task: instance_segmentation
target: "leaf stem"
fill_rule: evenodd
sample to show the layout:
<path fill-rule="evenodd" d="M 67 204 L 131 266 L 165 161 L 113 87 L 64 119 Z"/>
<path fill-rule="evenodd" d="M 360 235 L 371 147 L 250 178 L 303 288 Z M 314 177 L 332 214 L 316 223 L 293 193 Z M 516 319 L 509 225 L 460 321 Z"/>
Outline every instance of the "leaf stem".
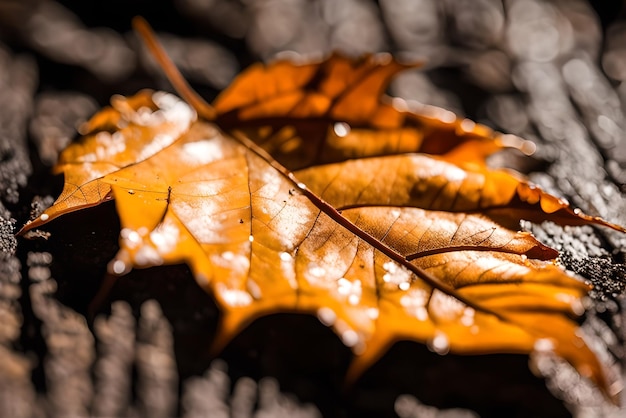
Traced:
<path fill-rule="evenodd" d="M 211 121 L 215 120 L 217 111 L 194 91 L 171 60 L 162 46 L 158 41 L 153 31 L 148 23 L 141 16 L 135 16 L 132 21 L 132 25 L 134 29 L 139 35 L 154 58 L 162 69 L 174 88 L 190 106 L 191 106 L 205 119 Z"/>

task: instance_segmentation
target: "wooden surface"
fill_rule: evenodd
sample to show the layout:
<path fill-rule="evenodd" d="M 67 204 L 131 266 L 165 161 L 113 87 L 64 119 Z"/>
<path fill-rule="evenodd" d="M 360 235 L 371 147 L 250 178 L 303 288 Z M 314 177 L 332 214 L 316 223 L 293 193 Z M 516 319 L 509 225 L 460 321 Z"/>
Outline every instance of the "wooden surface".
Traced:
<path fill-rule="evenodd" d="M 75 125 L 106 104 L 111 94 L 132 94 L 141 88 L 170 89 L 130 32 L 130 19 L 139 13 L 152 23 L 194 87 L 211 100 L 241 68 L 287 50 L 308 53 L 389 51 L 403 58 L 425 60 L 424 70 L 403 74 L 391 88 L 394 95 L 442 106 L 491 126 L 536 141 L 539 150 L 529 159 L 509 155 L 493 161 L 525 171 L 535 182 L 591 214 L 626 225 L 626 121 L 624 117 L 626 66 L 626 22 L 620 19 L 621 2 L 604 2 L 597 12 L 587 1 L 494 0 L 468 1 L 223 1 L 34 1 L 0 1 L 0 417 L 93 416 L 221 416 L 465 416 L 622 416 L 626 411 L 611 407 L 565 363 L 548 357 L 533 358 L 533 367 L 545 380 L 531 374 L 526 355 L 440 356 L 415 343 L 399 343 L 350 390 L 341 385 L 351 352 L 315 318 L 279 314 L 259 320 L 237 338 L 215 362 L 207 353 L 220 314 L 209 296 L 198 287 L 184 265 L 137 271 L 114 282 L 105 275 L 106 265 L 117 249 L 118 220 L 110 203 L 57 220 L 35 241 L 12 236 L 27 219 L 51 203 L 63 181 L 49 172 L 59 150 L 73 138 Z M 626 238 L 617 232 L 589 227 L 564 228 L 524 223 L 541 241 L 560 250 L 562 265 L 594 285 L 582 329 L 618 385 L 624 361 L 624 282 L 626 278 Z"/>

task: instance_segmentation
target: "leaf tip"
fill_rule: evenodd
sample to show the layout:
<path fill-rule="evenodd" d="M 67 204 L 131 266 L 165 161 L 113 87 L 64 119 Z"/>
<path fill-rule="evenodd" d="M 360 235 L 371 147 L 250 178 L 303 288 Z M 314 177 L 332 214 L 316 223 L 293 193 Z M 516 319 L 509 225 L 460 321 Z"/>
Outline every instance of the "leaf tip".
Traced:
<path fill-rule="evenodd" d="M 130 271 L 130 266 L 125 261 L 120 258 L 115 258 L 110 261 L 107 267 L 108 272 L 113 275 L 118 276 L 124 275 Z"/>
<path fill-rule="evenodd" d="M 18 236 L 26 236 L 26 234 L 34 229 L 47 223 L 54 218 L 50 216 L 47 212 L 44 212 L 37 217 L 26 222 L 21 228 L 15 235 Z"/>
<path fill-rule="evenodd" d="M 531 156 L 536 152 L 537 148 L 536 144 L 533 141 L 527 140 L 512 134 L 503 134 L 499 136 L 498 141 L 502 147 L 507 148 L 513 148 L 518 150 L 527 156 Z"/>
<path fill-rule="evenodd" d="M 355 355 L 352 360 L 346 373 L 344 379 L 344 385 L 347 386 L 353 385 L 363 374 L 370 367 L 384 355 L 395 342 L 397 337 L 387 330 L 378 328 L 375 333 L 364 345 L 357 353 L 353 351 Z"/>
<path fill-rule="evenodd" d="M 255 315 L 249 315 L 249 310 L 245 309 L 229 309 L 225 308 L 221 310 L 223 316 L 219 322 L 217 331 L 213 340 L 209 348 L 209 355 L 212 357 L 217 357 L 232 340 L 237 335 L 254 319 Z"/>

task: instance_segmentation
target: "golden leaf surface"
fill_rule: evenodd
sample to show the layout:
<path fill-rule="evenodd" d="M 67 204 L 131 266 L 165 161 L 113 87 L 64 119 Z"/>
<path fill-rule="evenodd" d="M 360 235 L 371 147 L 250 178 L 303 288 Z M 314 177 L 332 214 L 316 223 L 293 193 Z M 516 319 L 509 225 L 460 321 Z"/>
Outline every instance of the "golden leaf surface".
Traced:
<path fill-rule="evenodd" d="M 528 142 L 493 132 L 486 127 L 453 117 L 447 111 L 424 106 L 428 113 L 418 113 L 410 106 L 381 96 L 391 77 L 406 67 L 387 57 L 372 56 L 356 61 L 336 55 L 322 62 L 299 65 L 283 61 L 267 66 L 256 65 L 242 75 L 215 101 L 215 120 L 196 119 L 196 112 L 171 94 L 143 92 L 133 98 L 115 98 L 111 107 L 95 115 L 85 128 L 87 135 L 64 151 L 55 170 L 65 174 L 66 186 L 56 203 L 22 230 L 38 227 L 57 216 L 114 198 L 121 223 L 120 250 L 109 266 L 112 273 L 123 274 L 130 269 L 187 262 L 199 284 L 214 296 L 224 315 L 215 346 L 221 347 L 258 317 L 275 312 L 311 313 L 333 329 L 355 355 L 348 377 L 353 380 L 398 340 L 419 341 L 438 353 L 529 353 L 536 349 L 555 351 L 610 396 L 601 364 L 580 335 L 576 319 L 583 311 L 581 300 L 590 288 L 554 263 L 558 253 L 517 228 L 521 219 L 574 225 L 597 224 L 625 232 L 624 228 L 570 209 L 565 202 L 540 190 L 515 172 L 487 168 L 484 158 L 505 146 L 528 150 Z"/>
<path fill-rule="evenodd" d="M 252 136 L 274 158 L 289 168 L 293 169 L 356 158 L 413 152 L 444 154 L 451 160 L 462 154 L 461 160 L 482 163 L 487 155 L 508 146 L 526 150 L 534 145 L 511 135 L 505 136 L 498 135 L 486 126 L 477 124 L 468 119 L 458 119 L 454 113 L 441 108 L 395 98 L 382 98 L 390 80 L 398 72 L 415 66 L 398 63 L 388 54 L 369 55 L 356 61 L 337 54 L 321 63 L 297 65 L 289 61 L 278 61 L 268 66 L 257 64 L 252 66 L 217 98 L 214 104 L 220 126 L 227 129 L 232 127 Z"/>

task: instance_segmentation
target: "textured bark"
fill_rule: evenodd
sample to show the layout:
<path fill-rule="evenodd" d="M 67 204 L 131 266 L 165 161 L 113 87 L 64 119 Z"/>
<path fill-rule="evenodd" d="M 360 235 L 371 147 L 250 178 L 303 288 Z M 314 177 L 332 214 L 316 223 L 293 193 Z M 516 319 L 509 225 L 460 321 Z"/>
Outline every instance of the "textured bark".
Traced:
<path fill-rule="evenodd" d="M 72 139 L 75 128 L 115 93 L 130 95 L 143 88 L 171 89 L 129 31 L 132 16 L 141 14 L 162 34 L 166 48 L 195 87 L 210 100 L 244 66 L 288 50 L 306 53 L 389 51 L 407 59 L 426 59 L 425 69 L 404 74 L 393 85 L 392 94 L 448 108 L 495 128 L 537 141 L 538 149 L 534 157 L 501 156 L 492 163 L 511 165 L 529 174 L 535 182 L 591 214 L 626 225 L 626 88 L 626 24 L 619 17 L 621 2 L 603 2 L 598 13 L 588 1 L 497 0 L 341 1 L 226 1 L 173 0 L 156 3 L 136 1 L 0 1 L 0 302 L 0 416 L 29 417 L 82 416 L 264 416 L 475 416 L 548 416 L 619 416 L 625 412 L 612 407 L 565 363 L 546 355 L 533 356 L 531 363 L 546 379 L 532 376 L 525 355 L 440 356 L 414 343 L 399 343 L 347 392 L 341 385 L 351 354 L 331 332 L 314 318 L 277 314 L 257 321 L 228 346 L 217 361 L 208 352 L 220 315 L 211 298 L 198 287 L 184 265 L 137 271 L 117 280 L 105 275 L 106 264 L 116 251 L 118 221 L 110 204 L 57 220 L 34 240 L 14 239 L 15 228 L 50 204 L 63 183 L 48 172 L 59 151 Z M 624 363 L 625 322 L 626 238 L 617 232 L 589 227 L 561 228 L 548 223 L 540 225 L 523 224 L 541 241 L 561 251 L 563 266 L 594 284 L 582 330 L 612 374 L 619 376 Z"/>

